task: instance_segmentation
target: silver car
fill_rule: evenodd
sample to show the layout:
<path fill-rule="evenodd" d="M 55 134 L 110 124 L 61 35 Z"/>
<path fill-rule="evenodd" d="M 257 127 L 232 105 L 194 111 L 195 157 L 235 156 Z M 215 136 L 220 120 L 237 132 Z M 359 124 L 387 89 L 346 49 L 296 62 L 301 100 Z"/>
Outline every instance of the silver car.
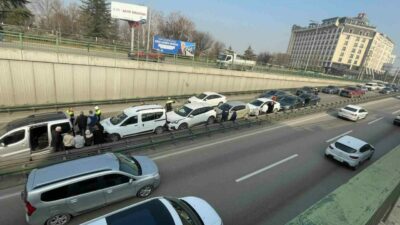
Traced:
<path fill-rule="evenodd" d="M 101 155 L 93 156 L 61 163 L 38 169 L 34 169 L 29 175 L 25 188 L 21 195 L 26 207 L 26 219 L 29 224 L 52 225 L 54 224 L 61 225 L 68 223 L 72 217 L 97 208 L 102 207 L 111 203 L 134 196 L 141 197 L 146 197 L 150 195 L 154 189 L 159 186 L 160 181 L 160 177 L 157 166 L 152 160 L 145 156 L 127 156 L 120 154 L 107 153 Z"/>
<path fill-rule="evenodd" d="M 355 169 L 359 168 L 358 167 L 363 161 L 371 159 L 373 155 L 375 150 L 373 146 L 361 140 L 351 136 L 343 136 L 335 142 L 329 145 L 325 152 L 325 156 L 336 160 Z"/>
<path fill-rule="evenodd" d="M 222 220 L 215 210 L 205 200 L 195 197 L 171 198 L 173 197 L 157 197 L 131 205 L 82 224 L 83 225 L 133 225 L 133 224 L 170 225 L 223 225 Z"/>

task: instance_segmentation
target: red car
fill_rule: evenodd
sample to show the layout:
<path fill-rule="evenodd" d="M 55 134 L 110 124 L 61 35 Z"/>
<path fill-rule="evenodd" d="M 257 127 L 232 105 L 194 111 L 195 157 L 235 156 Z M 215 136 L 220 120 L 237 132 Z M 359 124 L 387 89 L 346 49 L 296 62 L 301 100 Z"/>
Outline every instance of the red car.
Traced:
<path fill-rule="evenodd" d="M 340 96 L 348 97 L 351 98 L 356 97 L 360 97 L 365 94 L 365 91 L 359 88 L 355 87 L 348 87 L 344 89 L 340 92 Z"/>

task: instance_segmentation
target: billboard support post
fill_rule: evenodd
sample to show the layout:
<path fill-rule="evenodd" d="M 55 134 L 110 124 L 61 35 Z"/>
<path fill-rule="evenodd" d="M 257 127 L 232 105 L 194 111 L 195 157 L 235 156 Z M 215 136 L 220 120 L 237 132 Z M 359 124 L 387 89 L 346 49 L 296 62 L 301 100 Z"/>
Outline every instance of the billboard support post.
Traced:
<path fill-rule="evenodd" d="M 131 51 L 133 54 L 134 44 L 134 28 L 135 27 L 131 26 Z"/>
<path fill-rule="evenodd" d="M 146 57 L 146 61 L 148 61 L 149 45 L 150 37 L 151 19 L 150 8 L 148 8 L 148 22 L 147 37 L 147 43 L 146 50 L 147 52 Z"/>

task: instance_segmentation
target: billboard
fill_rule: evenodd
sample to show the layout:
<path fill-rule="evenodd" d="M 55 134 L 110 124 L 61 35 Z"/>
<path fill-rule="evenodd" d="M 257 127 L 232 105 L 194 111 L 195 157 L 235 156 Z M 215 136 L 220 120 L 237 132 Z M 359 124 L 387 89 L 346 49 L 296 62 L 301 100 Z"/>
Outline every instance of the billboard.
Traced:
<path fill-rule="evenodd" d="M 179 54 L 185 56 L 194 56 L 195 48 L 196 48 L 196 44 L 191 42 L 183 42 L 185 41 L 167 39 L 156 35 L 156 36 L 153 37 L 153 49 L 163 53 L 166 54 L 172 54 L 174 55 Z"/>
<path fill-rule="evenodd" d="M 147 21 L 147 14 L 148 10 L 146 6 L 135 5 L 133 4 L 129 4 L 117 2 L 111 2 L 111 17 L 115 19 L 119 19 L 129 21 L 134 21 L 139 22 L 143 24 Z"/>

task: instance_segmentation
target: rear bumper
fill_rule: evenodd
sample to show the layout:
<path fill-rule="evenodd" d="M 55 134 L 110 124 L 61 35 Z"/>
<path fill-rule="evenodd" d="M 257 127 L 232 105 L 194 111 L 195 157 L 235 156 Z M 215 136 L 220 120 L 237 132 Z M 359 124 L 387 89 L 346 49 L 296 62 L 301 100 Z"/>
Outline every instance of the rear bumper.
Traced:
<path fill-rule="evenodd" d="M 345 158 L 336 154 L 328 147 L 325 152 L 325 155 L 328 156 L 332 157 L 333 159 L 342 163 L 345 163 L 352 167 L 353 167 L 359 164 L 359 161 L 357 160 L 350 160 L 347 158 Z"/>
<path fill-rule="evenodd" d="M 345 113 L 340 113 L 339 111 L 338 116 L 338 117 L 345 118 L 350 120 L 355 121 L 357 120 L 357 116 L 353 116 Z"/>

